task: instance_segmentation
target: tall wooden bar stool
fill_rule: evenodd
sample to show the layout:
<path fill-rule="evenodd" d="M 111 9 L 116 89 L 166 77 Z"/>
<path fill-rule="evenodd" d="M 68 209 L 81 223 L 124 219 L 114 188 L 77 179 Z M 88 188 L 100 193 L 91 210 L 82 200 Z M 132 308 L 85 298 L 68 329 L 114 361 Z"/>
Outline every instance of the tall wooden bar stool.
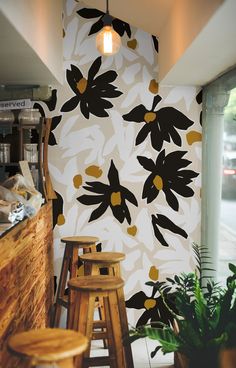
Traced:
<path fill-rule="evenodd" d="M 61 239 L 61 243 L 65 243 L 65 247 L 60 277 L 59 282 L 54 310 L 53 320 L 52 323 L 53 327 L 59 327 L 60 320 L 61 314 L 61 307 L 68 309 L 68 297 L 65 293 L 66 285 L 68 277 L 73 278 L 77 276 L 78 263 L 78 259 L 80 256 L 79 252 L 81 251 L 84 254 L 94 252 L 96 252 L 96 243 L 100 240 L 96 237 L 88 236 L 74 236 L 72 237 L 65 237 Z"/>
<path fill-rule="evenodd" d="M 22 359 L 24 363 L 22 366 L 27 366 L 27 368 L 34 367 L 38 365 L 48 367 L 72 368 L 76 367 L 74 364 L 74 357 L 82 354 L 87 349 L 88 343 L 88 339 L 80 333 L 71 330 L 59 329 L 51 329 L 47 328 L 45 329 L 40 329 L 23 332 L 11 336 L 8 341 L 8 347 L 10 352 Z"/>
<path fill-rule="evenodd" d="M 121 277 L 120 262 L 125 259 L 125 254 L 116 252 L 98 252 L 94 253 L 90 253 L 86 254 L 80 256 L 80 260 L 84 263 L 84 275 L 100 275 L 101 269 L 106 271 L 108 275 L 113 276 Z M 102 323 L 99 321 L 103 321 L 105 318 L 104 311 L 103 298 L 99 298 L 97 306 L 98 306 L 98 311 L 100 320 L 94 322 L 94 328 L 101 328 Z M 103 342 L 105 348 L 107 348 L 107 341 L 105 338 Z"/>
<path fill-rule="evenodd" d="M 101 275 L 90 275 L 72 279 L 68 282 L 70 293 L 68 320 L 68 326 L 69 328 L 80 332 L 86 336 L 89 341 L 87 350 L 80 356 L 76 360 L 77 366 L 83 368 L 108 365 L 113 368 L 134 368 L 131 347 L 128 338 L 129 334 L 124 296 L 123 290 L 124 282 L 120 277 Z M 108 342 L 108 356 L 90 357 L 91 340 L 99 338 L 102 340 L 106 339 Z M 105 313 L 105 320 L 102 321 L 104 329 L 102 332 L 94 330 L 94 313 L 96 306 L 96 300 L 103 298 L 104 309 Z"/>
<path fill-rule="evenodd" d="M 99 275 L 100 273 L 100 269 L 107 269 L 107 273 L 112 276 L 116 276 L 120 277 L 121 275 L 120 266 L 120 262 L 124 260 L 125 259 L 125 255 L 124 253 L 112 252 L 97 252 L 95 253 L 85 254 L 80 256 L 81 261 L 84 263 L 84 274 L 87 275 Z"/>

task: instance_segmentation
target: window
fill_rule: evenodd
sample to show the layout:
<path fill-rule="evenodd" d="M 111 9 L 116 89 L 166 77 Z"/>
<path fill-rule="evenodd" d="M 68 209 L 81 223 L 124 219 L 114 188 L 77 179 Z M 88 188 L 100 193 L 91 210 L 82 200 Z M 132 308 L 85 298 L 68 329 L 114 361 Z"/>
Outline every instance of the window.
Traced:
<path fill-rule="evenodd" d="M 228 269 L 228 262 L 236 263 L 236 70 L 234 69 L 207 86 L 203 90 L 203 143 L 202 172 L 203 176 L 202 181 L 202 230 L 201 234 L 202 244 L 208 247 L 213 263 L 213 268 L 217 270 L 217 280 L 224 281 L 229 272 Z"/>

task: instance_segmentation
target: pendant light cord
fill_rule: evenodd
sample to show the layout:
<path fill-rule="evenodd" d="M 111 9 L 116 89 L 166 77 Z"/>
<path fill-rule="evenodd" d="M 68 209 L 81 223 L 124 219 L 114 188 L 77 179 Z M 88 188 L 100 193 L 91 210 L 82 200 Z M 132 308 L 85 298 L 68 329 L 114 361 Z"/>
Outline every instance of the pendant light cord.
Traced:
<path fill-rule="evenodd" d="M 109 14 L 109 7 L 108 0 L 106 0 L 106 13 Z"/>

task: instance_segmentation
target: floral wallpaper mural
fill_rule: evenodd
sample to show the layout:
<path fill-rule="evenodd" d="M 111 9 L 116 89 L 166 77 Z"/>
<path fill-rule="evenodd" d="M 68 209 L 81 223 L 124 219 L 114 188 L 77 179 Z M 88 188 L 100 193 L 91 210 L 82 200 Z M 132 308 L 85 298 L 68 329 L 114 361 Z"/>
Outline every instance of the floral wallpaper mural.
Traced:
<path fill-rule="evenodd" d="M 54 232 L 55 274 L 59 275 L 64 248 L 60 241 L 62 236 L 91 235 L 99 237 L 102 250 L 124 252 L 127 258 L 122 263 L 122 272 L 125 284 L 128 317 L 131 325 L 159 318 L 169 318 L 159 300 L 150 286 L 145 284 L 149 278 L 163 280 L 167 277 L 182 271 L 189 272 L 193 267 L 191 244 L 199 241 L 201 208 L 200 194 L 201 184 L 201 135 L 199 90 L 190 86 L 158 86 L 158 42 L 157 38 L 118 19 L 113 19 L 113 26 L 122 38 L 122 45 L 117 55 L 103 58 L 97 51 L 95 45 L 96 32 L 101 28 L 102 11 L 88 8 L 82 1 L 64 0 L 64 84 L 54 89 L 51 101 L 38 103 L 43 114 L 53 118 L 49 144 L 49 169 L 54 188 L 58 196 L 54 203 Z"/>

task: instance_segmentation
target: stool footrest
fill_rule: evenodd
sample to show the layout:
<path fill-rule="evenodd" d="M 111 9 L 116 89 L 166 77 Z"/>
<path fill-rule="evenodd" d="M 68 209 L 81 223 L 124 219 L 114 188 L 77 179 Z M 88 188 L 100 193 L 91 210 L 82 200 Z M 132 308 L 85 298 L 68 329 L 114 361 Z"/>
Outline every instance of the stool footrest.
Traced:
<path fill-rule="evenodd" d="M 106 322 L 101 320 L 96 320 L 98 321 L 94 321 L 93 324 L 93 328 L 106 328 L 107 326 L 106 327 Z"/>
<path fill-rule="evenodd" d="M 58 304 L 66 308 L 68 308 L 68 297 L 67 295 L 62 297 L 61 297 L 57 299 L 57 304 Z"/>
<path fill-rule="evenodd" d="M 103 340 L 107 338 L 107 333 L 106 331 L 102 332 L 104 331 L 93 331 L 92 335 L 92 339 L 95 340 Z"/>
<path fill-rule="evenodd" d="M 87 367 L 98 367 L 110 365 L 112 360 L 115 361 L 115 357 L 101 356 L 99 357 L 93 357 L 85 358 L 84 360 L 86 368 Z"/>

